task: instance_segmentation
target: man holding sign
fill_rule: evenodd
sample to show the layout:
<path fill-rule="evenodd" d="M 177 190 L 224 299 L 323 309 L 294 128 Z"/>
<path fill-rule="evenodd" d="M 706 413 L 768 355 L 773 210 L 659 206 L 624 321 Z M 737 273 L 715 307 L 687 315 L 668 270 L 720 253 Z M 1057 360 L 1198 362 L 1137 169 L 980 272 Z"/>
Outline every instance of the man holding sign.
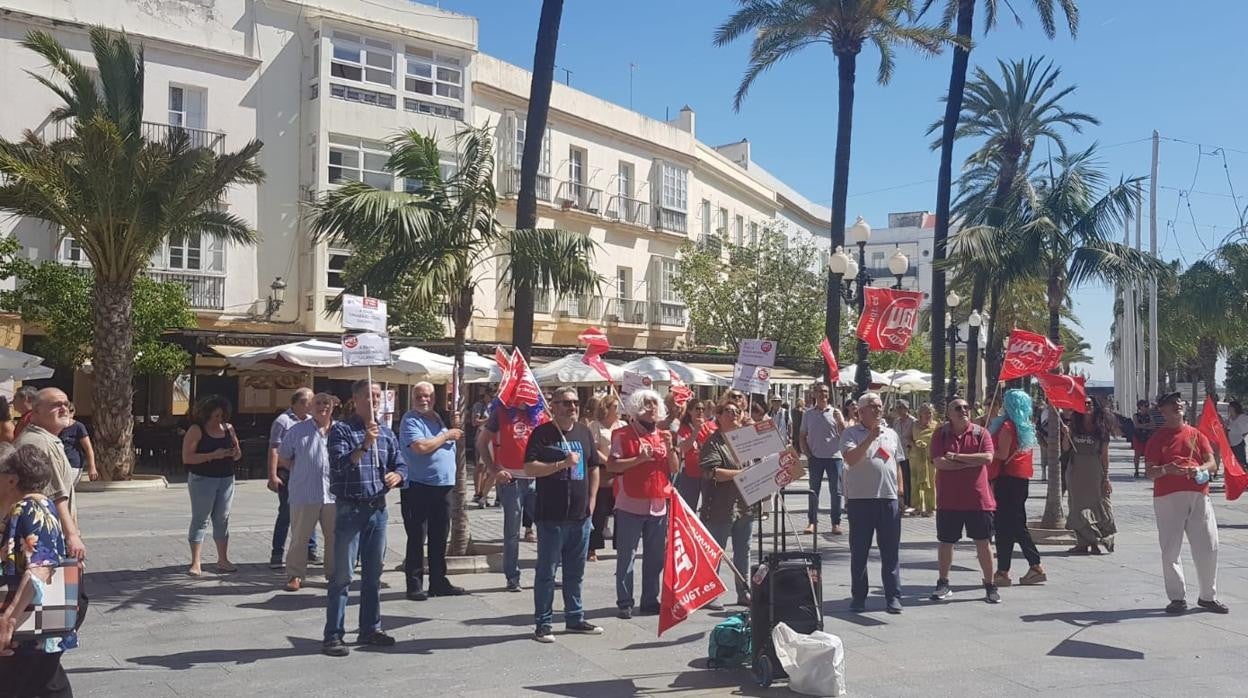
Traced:
<path fill-rule="evenodd" d="M 901 530 L 899 500 L 904 494 L 899 459 L 901 448 L 900 438 L 883 420 L 884 408 L 878 393 L 866 392 L 858 400 L 860 422 L 846 429 L 841 440 L 845 466 L 844 475 L 850 531 L 852 612 L 864 611 L 868 588 L 867 564 L 872 538 L 876 538 L 881 560 L 881 572 L 888 612 L 894 614 L 901 613 L 899 551 Z"/>

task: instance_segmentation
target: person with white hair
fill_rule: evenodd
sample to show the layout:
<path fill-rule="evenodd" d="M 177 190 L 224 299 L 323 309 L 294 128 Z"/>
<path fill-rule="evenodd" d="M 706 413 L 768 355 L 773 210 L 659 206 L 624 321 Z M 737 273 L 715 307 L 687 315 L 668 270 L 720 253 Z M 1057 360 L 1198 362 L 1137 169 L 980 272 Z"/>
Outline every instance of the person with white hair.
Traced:
<path fill-rule="evenodd" d="M 447 576 L 446 550 L 450 527 L 452 495 L 456 474 L 456 447 L 464 432 L 456 426 L 448 427 L 434 408 L 434 386 L 427 382 L 418 382 L 412 389 L 412 407 L 401 420 L 398 440 L 403 460 L 407 465 L 407 478 L 401 490 L 401 510 L 407 537 L 405 562 L 406 596 L 409 600 L 423 601 L 432 596 L 457 596 L 466 593 L 463 588 L 452 585 Z M 425 587 L 426 559 L 426 537 L 428 542 L 428 588 Z"/>
<path fill-rule="evenodd" d="M 899 550 L 901 529 L 899 499 L 904 497 L 904 484 L 900 464 L 902 445 L 899 435 L 885 423 L 883 402 L 878 393 L 866 392 L 857 401 L 860 422 L 847 428 L 843 434 L 841 445 L 844 462 L 843 474 L 850 527 L 851 575 L 851 612 L 864 611 L 868 588 L 867 564 L 872 538 L 876 539 L 880 554 L 882 578 L 888 613 L 901 613 Z"/>
<path fill-rule="evenodd" d="M 659 610 L 659 591 L 665 555 L 668 521 L 667 496 L 671 476 L 678 470 L 679 462 L 677 450 L 673 446 L 671 431 L 661 427 L 667 417 L 663 399 L 655 390 L 641 389 L 627 395 L 624 408 L 633 421 L 613 431 L 607 469 L 616 474 L 615 539 L 617 554 L 616 577 L 618 618 L 632 618 L 634 603 L 634 558 L 639 543 L 643 544 L 641 603 L 639 609 L 642 614 L 657 614 Z"/>

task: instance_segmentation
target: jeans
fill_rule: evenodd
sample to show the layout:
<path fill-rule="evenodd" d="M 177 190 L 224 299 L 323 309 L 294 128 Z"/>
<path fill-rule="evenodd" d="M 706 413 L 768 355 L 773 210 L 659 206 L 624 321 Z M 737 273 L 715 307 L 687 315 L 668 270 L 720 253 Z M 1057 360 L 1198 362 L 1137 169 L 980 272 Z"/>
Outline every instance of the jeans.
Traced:
<path fill-rule="evenodd" d="M 326 621 L 323 636 L 324 641 L 341 640 L 345 633 L 345 616 L 349 589 L 353 580 L 353 567 L 358 551 L 361 559 L 361 579 L 359 619 L 359 633 L 363 638 L 380 629 L 380 580 L 386 548 L 386 529 L 388 517 L 383 500 L 379 498 L 380 508 L 375 507 L 372 503 L 340 500 L 336 503 L 335 543 L 332 555 L 332 574 L 329 580 L 327 596 Z"/>
<path fill-rule="evenodd" d="M 702 487 L 704 479 L 700 477 L 693 477 L 688 475 L 682 471 L 677 475 L 676 484 L 676 488 L 679 494 L 689 506 L 691 511 L 697 512 Z"/>
<path fill-rule="evenodd" d="M 808 457 L 809 465 L 809 484 L 813 494 L 808 512 L 808 523 L 812 524 L 816 523 L 818 511 L 820 495 L 824 478 L 828 480 L 831 498 L 831 521 L 833 526 L 839 526 L 842 518 L 842 506 L 840 490 L 840 481 L 843 462 L 842 458 L 824 458 Z"/>
<path fill-rule="evenodd" d="M 881 574 L 886 598 L 891 599 L 900 597 L 900 579 L 899 552 L 901 528 L 899 501 L 895 499 L 850 499 L 847 503 L 851 556 L 851 593 L 854 600 L 864 601 L 868 594 L 867 561 L 874 536 L 878 545 L 881 561 Z"/>
<path fill-rule="evenodd" d="M 901 460 L 899 463 L 902 473 L 904 489 L 903 498 L 905 507 L 910 509 L 911 505 L 912 484 L 912 476 L 910 460 Z"/>
<path fill-rule="evenodd" d="M 750 574 L 750 541 L 753 519 L 747 515 L 732 521 L 725 520 L 710 522 L 704 522 L 710 534 L 723 549 L 731 536 L 732 550 L 732 561 L 738 572 L 748 579 Z M 749 586 L 734 575 L 737 595 L 741 597 L 748 593 Z M 731 570 L 726 571 L 731 574 Z"/>
<path fill-rule="evenodd" d="M 214 541 L 222 542 L 229 539 L 228 525 L 235 480 L 233 475 L 222 477 L 207 477 L 188 472 L 187 479 L 187 487 L 191 502 L 191 521 L 188 534 L 188 541 L 192 544 L 202 544 L 210 517 L 211 518 Z"/>
<path fill-rule="evenodd" d="M 281 560 L 285 549 L 290 525 L 290 512 L 287 483 L 289 479 L 289 470 L 279 468 L 277 472 L 282 484 L 277 491 L 279 502 L 278 512 L 274 527 L 271 551 L 271 560 Z M 315 556 L 317 546 L 315 528 L 308 541 L 308 553 L 309 557 Z"/>
<path fill-rule="evenodd" d="M 497 495 L 503 502 L 503 571 L 508 584 L 519 584 L 520 579 L 519 558 L 519 547 L 522 511 L 531 514 L 535 506 L 536 496 L 535 479 L 521 479 L 505 484 L 497 484 Z"/>
<path fill-rule="evenodd" d="M 584 621 L 584 615 L 581 594 L 591 523 L 590 518 L 579 521 L 551 522 L 537 521 L 538 545 L 534 589 L 535 626 L 539 628 L 552 625 L 555 574 L 558 567 L 562 566 L 562 586 L 565 625 L 571 626 Z"/>
<path fill-rule="evenodd" d="M 1013 552 L 1016 542 L 1030 566 L 1038 566 L 1041 561 L 1040 555 L 1027 527 L 1026 503 L 1028 496 L 1029 480 L 1001 474 L 994 483 L 994 492 L 997 504 L 996 519 L 997 570 L 1005 572 L 1010 571 Z"/>
<path fill-rule="evenodd" d="M 450 526 L 452 485 L 437 486 L 412 483 L 405 489 L 401 490 L 401 510 L 407 540 L 405 562 L 406 589 L 408 593 L 422 591 L 424 587 L 426 535 L 428 540 L 428 561 L 429 589 L 435 591 L 451 586 L 447 576 L 446 550 Z"/>
<path fill-rule="evenodd" d="M 659 607 L 659 591 L 666 551 L 668 515 L 659 516 L 641 515 L 617 510 L 615 538 L 617 554 L 616 575 L 617 607 L 621 609 L 634 607 L 634 558 L 639 543 L 643 544 L 641 607 L 647 609 Z"/>

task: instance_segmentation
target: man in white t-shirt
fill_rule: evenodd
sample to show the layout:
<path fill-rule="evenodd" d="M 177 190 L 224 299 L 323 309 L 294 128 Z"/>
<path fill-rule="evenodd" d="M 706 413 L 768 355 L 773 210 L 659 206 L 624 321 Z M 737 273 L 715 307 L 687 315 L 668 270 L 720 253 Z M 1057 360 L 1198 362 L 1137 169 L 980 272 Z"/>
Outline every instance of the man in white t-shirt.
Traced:
<path fill-rule="evenodd" d="M 888 612 L 894 614 L 901 613 L 899 551 L 901 529 L 899 499 L 905 494 L 899 461 L 901 443 L 898 434 L 885 423 L 883 402 L 878 394 L 869 391 L 858 398 L 859 423 L 847 428 L 841 438 L 848 517 L 850 524 L 851 574 L 851 612 L 864 611 L 868 589 L 867 562 L 872 539 L 876 538 L 881 560 L 881 572 Z"/>

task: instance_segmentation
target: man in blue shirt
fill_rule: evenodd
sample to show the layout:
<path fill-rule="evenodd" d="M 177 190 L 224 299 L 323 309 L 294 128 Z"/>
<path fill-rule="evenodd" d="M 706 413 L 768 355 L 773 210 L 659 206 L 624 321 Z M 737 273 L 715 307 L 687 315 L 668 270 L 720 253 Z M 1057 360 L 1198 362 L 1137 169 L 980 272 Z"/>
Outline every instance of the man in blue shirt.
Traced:
<path fill-rule="evenodd" d="M 322 650 L 325 655 L 340 657 L 350 653 L 343 640 L 346 608 L 354 561 L 359 550 L 361 562 L 359 644 L 391 647 L 396 641 L 380 629 L 380 580 L 386 547 L 386 495 L 390 489 L 398 488 L 407 479 L 407 469 L 399 455 L 398 441 L 391 429 L 375 422 L 382 400 L 380 385 L 361 379 L 352 386 L 356 414 L 331 426 L 328 439 L 330 466 L 330 491 L 336 499 L 335 529 L 332 571 L 327 597 L 327 615 Z"/>
<path fill-rule="evenodd" d="M 407 467 L 407 479 L 401 494 L 401 507 L 407 539 L 405 569 L 407 599 L 421 601 L 431 596 L 455 596 L 464 594 L 465 590 L 450 583 L 447 577 L 446 550 L 452 506 L 451 498 L 456 476 L 456 447 L 464 432 L 458 428 L 447 428 L 434 408 L 434 385 L 423 381 L 413 387 L 413 407 L 401 419 L 399 440 L 401 456 Z M 428 591 L 424 587 L 426 535 L 428 539 Z"/>

